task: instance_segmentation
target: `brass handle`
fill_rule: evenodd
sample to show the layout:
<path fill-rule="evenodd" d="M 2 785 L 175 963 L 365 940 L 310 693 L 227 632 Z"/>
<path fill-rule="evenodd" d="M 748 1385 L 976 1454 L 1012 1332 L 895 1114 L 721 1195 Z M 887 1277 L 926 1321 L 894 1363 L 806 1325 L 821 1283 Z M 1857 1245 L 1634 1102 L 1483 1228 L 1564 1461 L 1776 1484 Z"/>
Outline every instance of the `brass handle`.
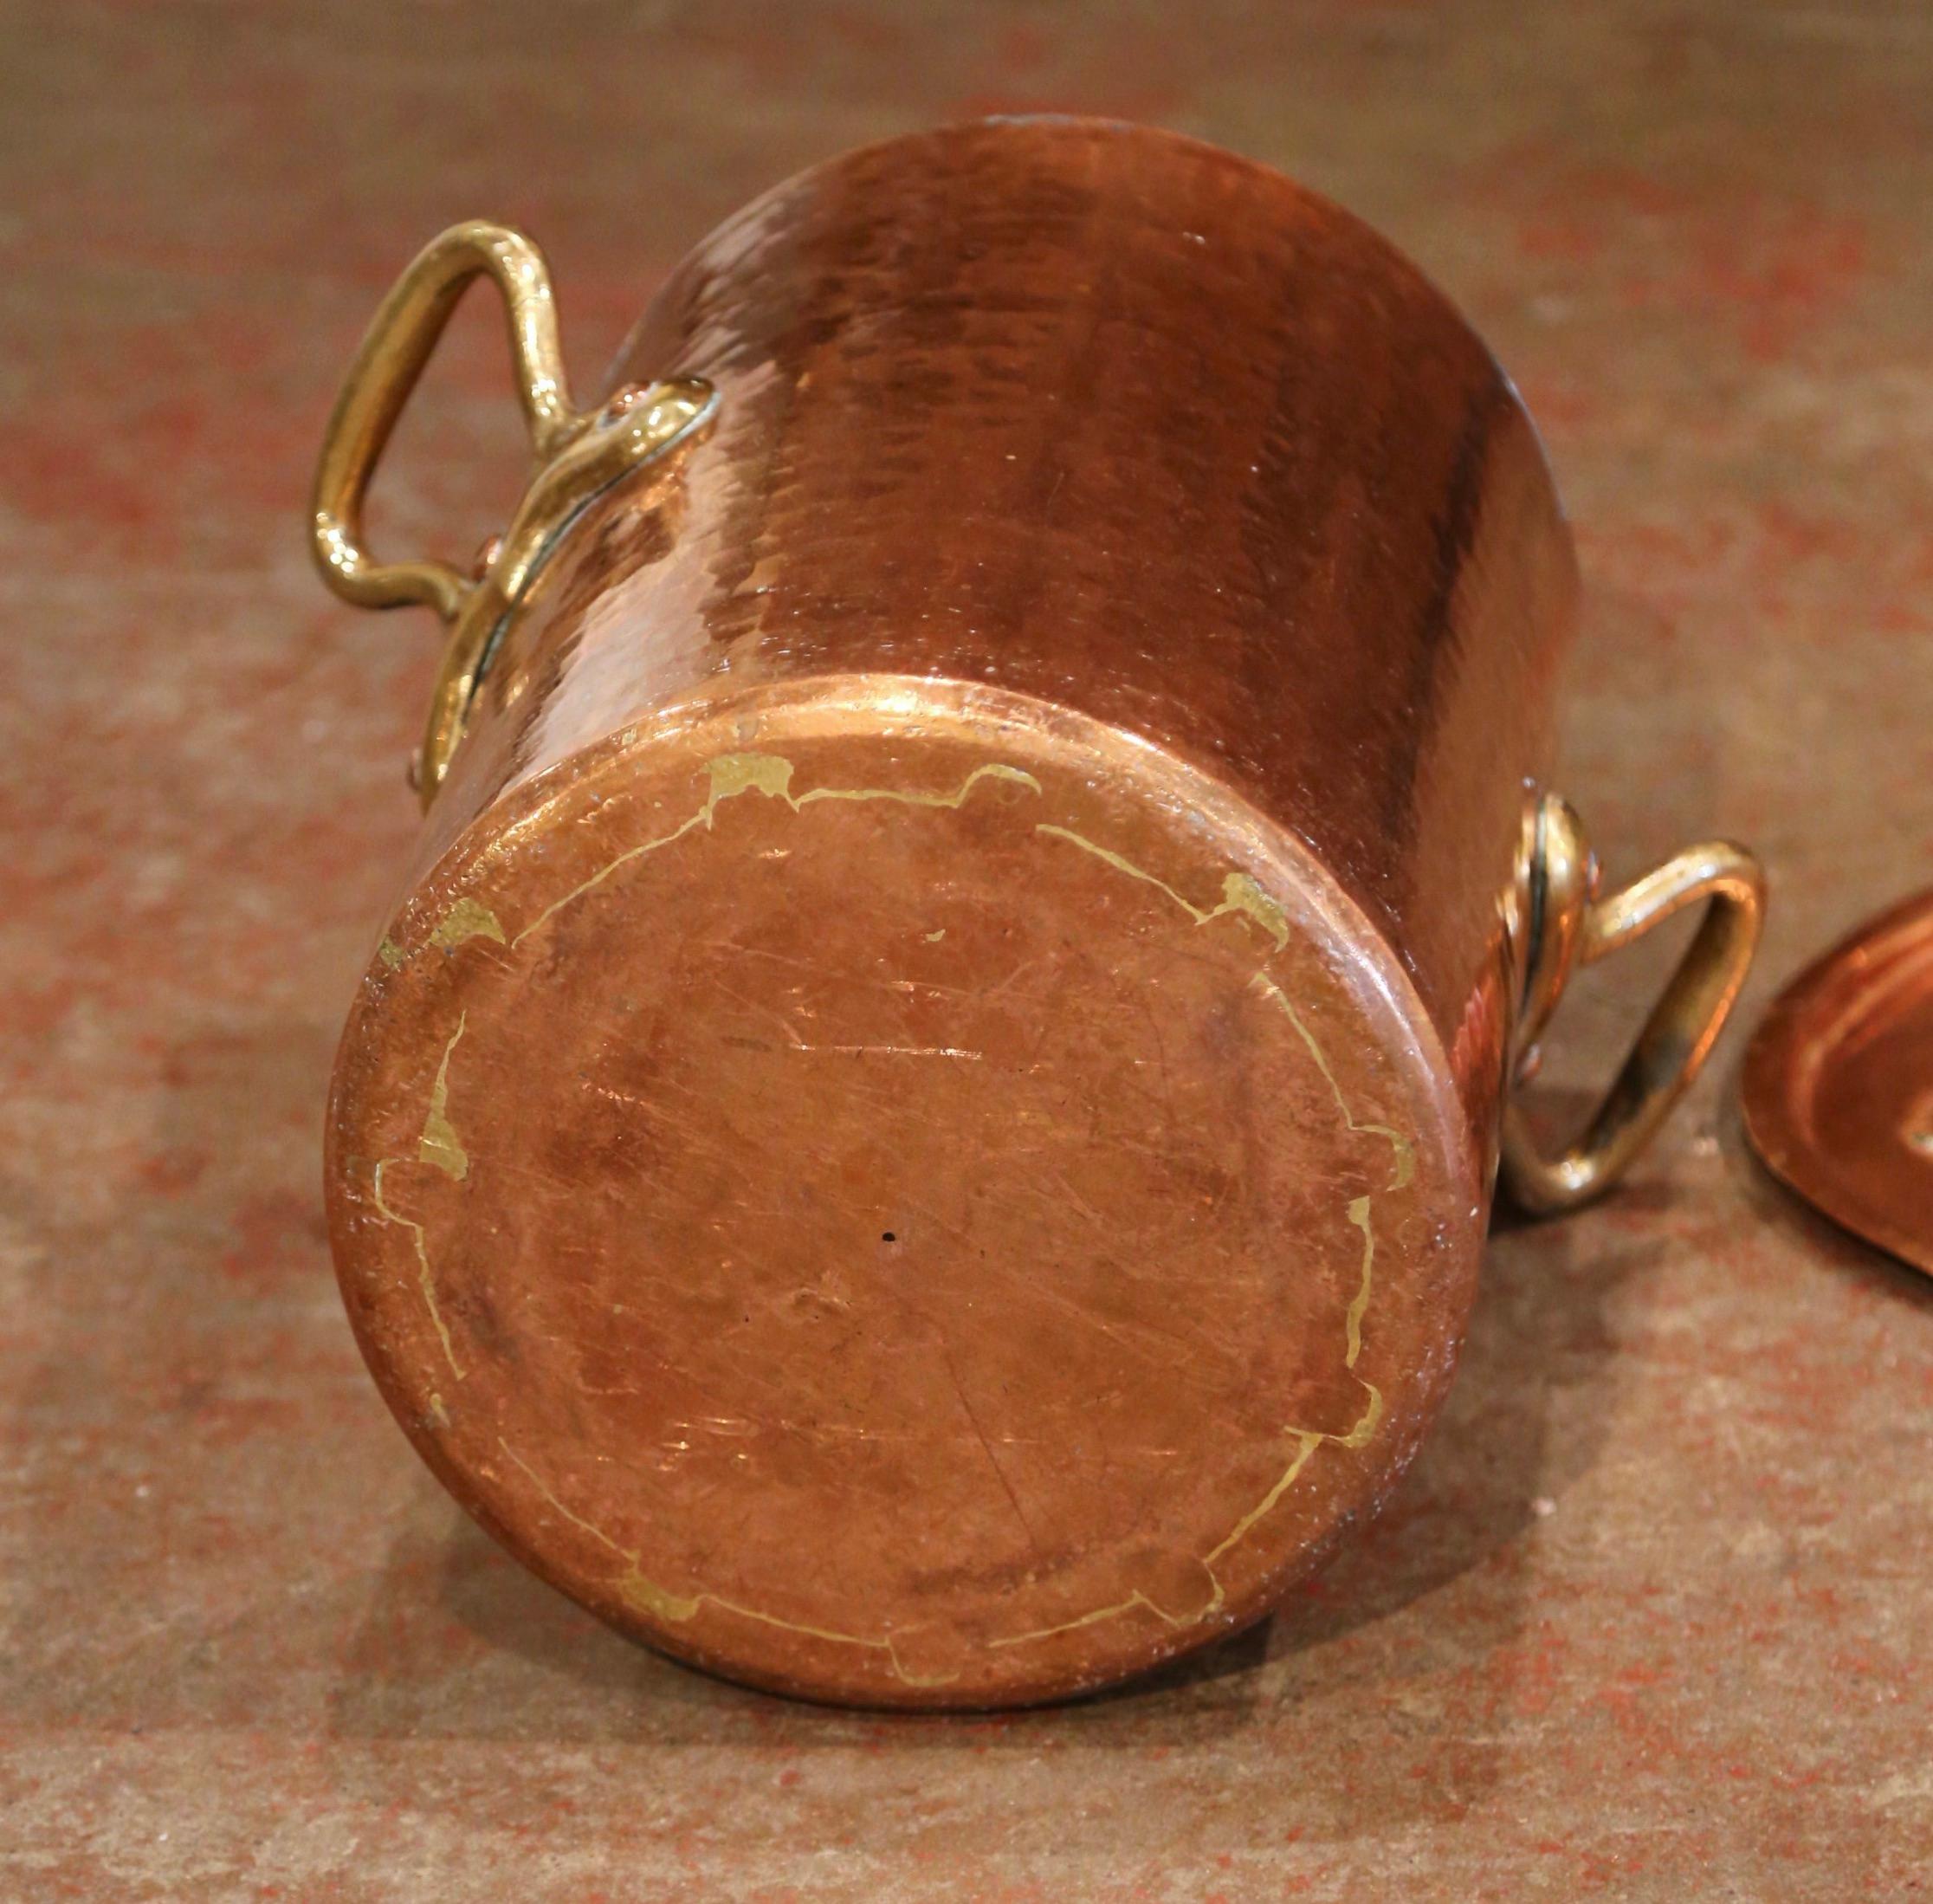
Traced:
<path fill-rule="evenodd" d="M 446 621 L 454 619 L 472 582 L 452 565 L 433 559 L 385 563 L 375 561 L 365 547 L 362 514 L 369 480 L 411 394 L 464 290 L 477 275 L 490 275 L 504 299 L 518 392 L 536 455 L 545 459 L 580 425 L 568 399 L 560 353 L 555 305 L 546 262 L 533 243 L 515 231 L 478 220 L 454 226 L 432 241 L 407 268 L 375 314 L 346 379 L 324 438 L 314 491 L 314 547 L 325 579 L 339 596 L 357 606 L 377 609 L 417 603 L 433 607 Z"/>
<path fill-rule="evenodd" d="M 1758 943 L 1765 903 L 1765 875 L 1753 854 L 1724 841 L 1695 845 L 1609 898 L 1599 897 L 1597 867 L 1574 812 L 1552 795 L 1535 809 L 1529 860 L 1528 923 L 1529 943 L 1511 1082 L 1520 1087 L 1535 1072 L 1539 1040 L 1572 973 L 1632 942 L 1689 905 L 1707 903 L 1700 927 L 1650 1014 L 1615 1081 L 1580 1139 L 1554 1159 L 1541 1154 L 1516 1103 L 1505 1104 L 1501 1163 L 1505 1186 L 1519 1205 L 1537 1214 L 1574 1209 L 1609 1188 L 1639 1153 L 1703 1067 L 1736 1000 Z"/>
<path fill-rule="evenodd" d="M 487 222 L 471 220 L 441 233 L 411 262 L 379 307 L 352 361 L 325 434 L 312 499 L 312 551 L 330 588 L 352 605 L 378 610 L 417 603 L 435 609 L 450 630 L 416 776 L 427 806 L 457 744 L 491 635 L 564 526 L 596 494 L 642 464 L 697 441 L 708 429 L 717 409 L 712 387 L 695 378 L 621 389 L 596 412 L 580 412 L 572 405 L 562 362 L 555 303 L 546 262 L 536 245 L 520 232 Z M 504 300 L 517 394 L 528 429 L 537 473 L 481 573 L 469 575 L 436 558 L 378 562 L 365 546 L 362 514 L 370 482 L 400 415 L 463 291 L 482 275 L 490 276 Z"/>

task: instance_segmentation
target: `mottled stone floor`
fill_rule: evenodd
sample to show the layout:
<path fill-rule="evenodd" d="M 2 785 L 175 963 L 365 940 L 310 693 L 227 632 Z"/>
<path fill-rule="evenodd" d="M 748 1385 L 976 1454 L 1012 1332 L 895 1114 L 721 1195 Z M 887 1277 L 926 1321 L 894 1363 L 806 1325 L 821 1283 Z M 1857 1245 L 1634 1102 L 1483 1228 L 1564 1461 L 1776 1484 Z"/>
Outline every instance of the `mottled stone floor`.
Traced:
<path fill-rule="evenodd" d="M 1450 1415 L 1380 1525 L 1270 1628 L 1162 1682 L 1069 1712 L 961 1723 L 842 1717 L 714 1686 L 618 1641 L 499 1556 L 409 1454 L 364 1373 L 337 1305 L 321 1229 L 317 1143 L 332 1039 L 416 823 L 400 775 L 433 667 L 430 626 L 339 609 L 307 572 L 301 534 L 308 467 L 335 381 L 378 295 L 422 238 L 462 214 L 522 221 L 551 249 L 583 385 L 683 245 L 759 187 L 876 134 L 986 109 L 1057 107 L 1155 120 L 1277 163 L 1367 215 L 1432 269 L 1492 340 L 1540 416 L 1578 524 L 1591 602 L 1574 683 L 1568 781 L 1619 872 L 1711 831 L 1753 839 L 1774 864 L 1777 901 L 1749 1016 L 1804 956 L 1933 871 L 1933 16 L 1908 3 L 1058 6 L 895 4 L 93 5 L 14 0 L 0 72 L 0 1894 L 9 1899 L 675 1900 L 1842 1899 L 1914 1895 L 1933 1863 L 1933 1287 L 1815 1223 L 1756 1176 L 1737 1135 L 1735 1040 L 1624 1194 L 1574 1221 L 1500 1234 Z M 466 309 L 400 442 L 381 521 L 397 545 L 469 547 L 514 493 L 518 439 L 494 315 Z M 1607 1072 L 1657 969 L 1636 956 L 1593 976 L 1553 1066 L 1560 1098 Z"/>

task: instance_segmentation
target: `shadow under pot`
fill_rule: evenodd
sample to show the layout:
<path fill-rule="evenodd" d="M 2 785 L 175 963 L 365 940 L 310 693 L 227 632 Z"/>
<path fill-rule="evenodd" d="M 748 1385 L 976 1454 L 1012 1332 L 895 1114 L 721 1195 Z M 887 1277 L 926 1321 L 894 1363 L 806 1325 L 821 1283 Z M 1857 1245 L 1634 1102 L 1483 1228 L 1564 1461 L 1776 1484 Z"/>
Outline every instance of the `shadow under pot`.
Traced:
<path fill-rule="evenodd" d="M 345 1030 L 327 1129 L 330 1222 L 348 1314 L 404 1429 L 459 1501 L 537 1572 L 626 1632 L 734 1680 L 830 1701 L 925 1707 L 1020 1705 L 1100 1687 L 1260 1619 L 1387 1494 L 1444 1400 L 1470 1305 L 1498 1161 L 1523 1202 L 1560 1209 L 1607 1186 L 1699 1065 L 1736 994 L 1755 936 L 1762 887 L 1747 855 L 1704 845 L 1607 899 L 1574 815 L 1547 787 L 1557 667 L 1572 620 L 1575 561 L 1531 424 L 1481 342 L 1417 270 L 1360 222 L 1264 168 L 1172 135 L 1047 120 L 970 125 L 864 149 L 780 185 L 701 243 L 644 313 L 595 409 L 571 405 L 541 256 L 500 227 L 458 226 L 417 259 L 377 316 L 329 429 L 314 533 L 331 585 L 360 605 L 429 604 L 449 633 L 417 778 L 428 807 L 420 845 Z M 527 497 L 473 571 L 370 556 L 360 498 L 398 413 L 463 285 L 482 274 L 503 294 L 535 463 Z M 1509 1100 L 1569 971 L 1699 899 L 1706 920 L 1593 1126 L 1566 1155 L 1539 1156 Z"/>

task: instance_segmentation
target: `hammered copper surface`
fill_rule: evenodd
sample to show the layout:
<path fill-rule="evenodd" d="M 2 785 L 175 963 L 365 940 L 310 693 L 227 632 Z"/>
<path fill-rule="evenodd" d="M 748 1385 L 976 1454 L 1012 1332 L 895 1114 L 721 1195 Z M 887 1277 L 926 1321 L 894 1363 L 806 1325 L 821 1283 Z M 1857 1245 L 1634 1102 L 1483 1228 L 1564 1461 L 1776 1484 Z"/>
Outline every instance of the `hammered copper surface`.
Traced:
<path fill-rule="evenodd" d="M 1933 894 L 1906 901 L 1820 958 L 1782 993 L 1752 1040 L 1742 1076 L 1746 1129 L 1761 1159 L 1792 1188 L 1846 1227 L 1922 1269 L 1933 1273 Z"/>
<path fill-rule="evenodd" d="M 423 822 L 403 781 L 437 663 L 429 621 L 352 613 L 323 595 L 295 534 L 335 379 L 395 271 L 430 233 L 484 209 L 541 235 L 556 272 L 574 388 L 585 393 L 679 254 L 769 182 L 867 139 L 986 110 L 1096 110 L 1190 130 L 1306 179 L 1372 221 L 1447 288 L 1510 368 L 1563 475 L 1586 581 L 1559 784 L 1588 817 L 1614 884 L 1691 838 L 1736 833 L 1766 852 L 1778 890 L 1741 1020 L 1933 865 L 1933 597 L 1931 43 L 1907 7 L 1622 0 L 1592 7 L 1199 3 L 1186 10 L 802 0 L 797 6 L 79 6 L 21 0 L 0 69 L 0 1894 L 12 1900 L 672 1904 L 1198 1904 L 1911 1898 L 1931 1863 L 1933 1281 L 1847 1237 L 1764 1179 L 1738 1132 L 1729 1044 L 1619 1195 L 1568 1221 L 1496 1231 L 1450 1398 L 1382 1516 L 1264 1626 L 1112 1697 L 995 1719 L 842 1713 L 742 1691 L 630 1642 L 534 1577 L 471 1521 L 401 1440 L 343 1322 L 315 1169 L 331 1057 L 346 1008 Z M 523 474 L 499 314 L 460 310 L 372 499 L 385 548 L 462 552 L 505 519 Z M 1658 975 L 1639 951 L 1594 970 L 1568 1003 L 1539 1086 L 1577 1115 L 1621 1059 Z"/>
<path fill-rule="evenodd" d="M 987 122 L 892 142 L 831 161 L 756 201 L 697 247 L 621 352 L 614 382 L 701 379 L 717 419 L 669 477 L 622 482 L 567 529 L 504 635 L 427 827 L 434 865 L 385 937 L 344 1037 L 331 1130 L 331 1217 L 351 1316 L 398 1417 L 460 1498 L 546 1577 L 639 1636 L 754 1683 L 858 1703 L 988 1706 L 1085 1691 L 1253 1622 L 1380 1502 L 1442 1401 L 1472 1291 L 1505 1061 L 1504 899 L 1514 892 L 1527 796 L 1542 787 L 1574 565 L 1533 432 L 1494 363 L 1439 295 L 1361 223 L 1254 164 L 1162 133 L 1063 120 Z"/>

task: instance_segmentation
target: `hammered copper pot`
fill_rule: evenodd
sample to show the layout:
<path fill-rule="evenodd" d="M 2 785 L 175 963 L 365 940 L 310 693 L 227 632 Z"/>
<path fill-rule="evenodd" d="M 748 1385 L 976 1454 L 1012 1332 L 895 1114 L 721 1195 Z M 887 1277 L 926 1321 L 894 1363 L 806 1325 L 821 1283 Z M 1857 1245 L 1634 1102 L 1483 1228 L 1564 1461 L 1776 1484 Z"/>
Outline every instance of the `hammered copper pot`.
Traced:
<path fill-rule="evenodd" d="M 365 606 L 429 602 L 452 626 L 422 761 L 425 832 L 344 1033 L 329 1122 L 327 1195 L 347 1309 L 381 1388 L 422 1455 L 468 1509 L 535 1570 L 628 1633 L 734 1679 L 839 1702 L 941 1706 L 1034 1702 L 1110 1682 L 1257 1619 L 1387 1496 L 1445 1397 L 1471 1300 L 1499 1154 L 1525 1202 L 1557 1208 L 1607 1184 L 1702 1059 L 1736 991 L 1759 917 L 1757 868 L 1736 848 L 1700 846 L 1610 901 L 1547 771 L 1575 562 L 1535 434 L 1510 384 L 1445 299 L 1369 229 L 1266 169 L 1180 138 L 1114 125 L 1043 120 L 970 125 L 864 149 L 779 186 L 704 240 L 650 304 L 590 414 L 565 395 L 542 258 L 514 232 L 459 226 L 418 258 L 377 318 L 330 428 L 314 530 L 332 585 Z M 537 466 L 524 506 L 477 575 L 364 552 L 360 494 L 449 308 L 479 271 L 504 292 Z M 1543 1162 L 1503 1101 L 1570 969 L 1702 897 L 1706 923 L 1589 1133 Z"/>

